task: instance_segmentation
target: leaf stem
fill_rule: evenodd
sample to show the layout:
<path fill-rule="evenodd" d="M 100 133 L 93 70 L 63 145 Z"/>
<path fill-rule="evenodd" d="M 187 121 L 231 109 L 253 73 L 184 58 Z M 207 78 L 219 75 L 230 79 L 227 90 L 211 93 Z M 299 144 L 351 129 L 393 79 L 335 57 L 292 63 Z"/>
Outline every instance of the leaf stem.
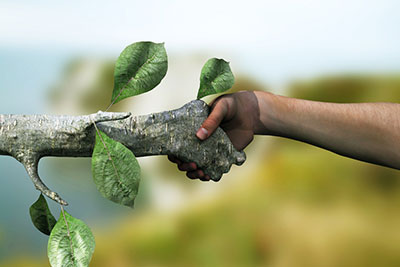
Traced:
<path fill-rule="evenodd" d="M 108 111 L 115 102 L 116 100 L 120 95 L 122 91 L 118 94 L 118 95 L 107 108 L 105 111 L 106 113 Z"/>
<path fill-rule="evenodd" d="M 148 59 L 134 72 L 136 73 L 133 73 L 131 78 L 129 80 L 120 90 L 118 94 L 114 99 L 111 104 L 107 107 L 106 112 L 110 109 L 112 105 L 116 102 L 119 97 L 129 84 L 131 81 L 136 79 L 136 76 L 139 71 L 147 64 L 153 60 L 157 55 L 158 54 L 155 54 L 151 56 L 152 57 Z"/>
<path fill-rule="evenodd" d="M 128 84 L 132 79 L 133 78 L 131 78 L 126 85 L 122 88 L 121 89 L 118 94 L 107 108 L 105 111 L 106 112 L 110 109 L 112 105 L 116 102 L 119 97 L 126 88 L 126 87 Z"/>
<path fill-rule="evenodd" d="M 71 236 L 68 223 L 66 219 L 64 209 L 62 205 L 59 206 L 61 206 L 61 210 L 65 224 L 66 224 L 67 231 L 67 235 L 69 240 L 72 256 L 72 260 L 73 262 L 75 261 L 73 245 L 72 244 Z"/>

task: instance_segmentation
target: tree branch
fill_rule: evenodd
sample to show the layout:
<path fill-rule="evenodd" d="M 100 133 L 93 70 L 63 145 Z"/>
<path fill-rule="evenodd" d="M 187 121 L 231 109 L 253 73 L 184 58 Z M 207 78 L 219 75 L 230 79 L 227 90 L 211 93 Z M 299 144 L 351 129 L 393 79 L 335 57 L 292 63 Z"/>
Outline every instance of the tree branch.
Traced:
<path fill-rule="evenodd" d="M 94 114 L 82 116 L 23 115 L 0 115 L 0 155 L 10 155 L 22 163 L 25 167 L 36 188 L 44 194 L 62 205 L 68 204 L 54 192 L 47 188 L 38 175 L 37 168 L 39 159 L 46 156 L 67 157 L 91 157 L 95 141 L 95 131 L 93 123 L 97 125 L 99 129 L 115 140 L 120 142 L 130 149 L 137 157 L 153 155 L 173 155 L 186 162 L 194 162 L 215 181 L 219 180 L 223 173 L 228 172 L 232 164 L 241 165 L 245 160 L 245 153 L 236 150 L 223 130 L 218 128 L 211 137 L 204 141 L 197 140 L 195 133 L 209 113 L 209 108 L 203 101 L 194 100 L 179 109 L 139 116 L 130 116 L 130 113 L 119 113 L 99 112 Z"/>

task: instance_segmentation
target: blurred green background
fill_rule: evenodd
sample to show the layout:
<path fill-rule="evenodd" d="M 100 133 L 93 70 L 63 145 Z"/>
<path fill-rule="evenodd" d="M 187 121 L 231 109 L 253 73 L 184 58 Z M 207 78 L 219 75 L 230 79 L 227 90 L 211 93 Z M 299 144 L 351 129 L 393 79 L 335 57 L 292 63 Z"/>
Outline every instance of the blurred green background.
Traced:
<path fill-rule="evenodd" d="M 291 97 L 330 102 L 400 102 L 400 64 L 399 3 L 395 1 L 250 1 L 233 3 L 228 1 L 167 1 L 112 1 L 83 2 L 77 1 L 59 4 L 44 0 L 33 3 L 8 1 L 0 1 L 0 113 L 88 114 L 107 107 L 111 97 L 115 59 L 126 45 L 140 40 L 165 41 L 169 59 L 169 71 L 160 86 L 150 92 L 119 103 L 113 107 L 113 111 L 130 111 L 136 115 L 177 108 L 196 97 L 201 67 L 209 57 L 222 57 L 229 61 L 237 80 L 232 92 L 240 90 L 266 90 Z M 248 159 L 242 167 L 235 166 L 218 184 L 190 180 L 164 157 L 139 158 L 143 171 L 139 197 L 134 210 L 119 206 L 102 198 L 92 182 L 89 159 L 44 158 L 40 164 L 40 174 L 48 186 L 62 195 L 69 203 L 68 212 L 85 221 L 91 228 L 97 240 L 91 266 L 272 266 L 277 267 L 318 266 L 400 266 L 400 173 L 394 170 L 348 159 L 309 145 L 276 137 L 258 136 L 246 150 Z M 0 266 L 49 266 L 46 254 L 47 238 L 33 227 L 28 214 L 29 206 L 39 197 L 21 164 L 9 157 L 0 157 Z M 50 202 L 51 210 L 58 216 L 60 207 Z"/>

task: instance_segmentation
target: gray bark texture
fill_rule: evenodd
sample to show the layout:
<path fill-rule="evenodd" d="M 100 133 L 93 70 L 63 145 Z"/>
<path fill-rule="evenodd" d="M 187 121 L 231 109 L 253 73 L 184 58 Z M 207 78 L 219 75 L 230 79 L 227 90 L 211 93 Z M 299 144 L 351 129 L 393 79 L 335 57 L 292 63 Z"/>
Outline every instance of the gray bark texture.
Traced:
<path fill-rule="evenodd" d="M 38 174 L 38 163 L 41 158 L 46 156 L 67 157 L 92 157 L 96 131 L 93 123 L 111 138 L 123 144 L 131 150 L 136 157 L 155 155 L 173 155 L 187 162 L 193 162 L 215 181 L 219 180 L 223 173 L 228 172 L 232 164 L 240 165 L 246 160 L 245 152 L 236 150 L 223 130 L 219 127 L 211 137 L 204 141 L 200 141 L 195 135 L 196 131 L 209 114 L 209 106 L 201 100 L 193 100 L 179 109 L 139 116 L 133 116 L 129 113 L 121 113 L 99 112 L 94 114 L 82 116 L 26 115 L 0 115 L 0 155 L 8 155 L 14 157 L 24 165 L 36 188 L 44 194 L 62 205 L 68 204 L 56 193 L 49 189 L 41 180 Z"/>

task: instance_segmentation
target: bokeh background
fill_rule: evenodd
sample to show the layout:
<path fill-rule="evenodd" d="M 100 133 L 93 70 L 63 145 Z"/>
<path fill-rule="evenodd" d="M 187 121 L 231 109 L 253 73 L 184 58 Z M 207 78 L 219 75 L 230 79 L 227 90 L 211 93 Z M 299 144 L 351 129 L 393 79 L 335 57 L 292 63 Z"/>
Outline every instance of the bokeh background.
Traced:
<path fill-rule="evenodd" d="M 145 40 L 165 43 L 169 58 L 169 71 L 159 87 L 150 92 L 118 103 L 112 110 L 142 114 L 177 108 L 196 97 L 201 67 L 209 57 L 217 57 L 229 60 L 237 82 L 232 90 L 265 90 L 288 96 L 314 100 L 338 102 L 368 102 L 377 101 L 400 102 L 400 2 L 395 0 L 350 0 L 210 1 L 157 0 L 139 1 L 48 1 L 0 0 L 0 113 L 14 113 L 87 114 L 107 107 L 110 100 L 113 82 L 113 65 L 120 52 L 130 43 Z M 44 158 L 40 163 L 40 174 L 49 187 L 61 194 L 69 203 L 68 212 L 85 221 L 91 228 L 97 240 L 91 266 L 274 266 L 278 267 L 307 266 L 400 266 L 400 175 L 398 171 L 348 159 L 309 145 L 274 137 L 258 136 L 246 150 L 249 159 L 243 166 L 233 168 L 218 184 L 190 180 L 164 157 L 139 158 L 143 172 L 139 195 L 134 210 L 116 205 L 102 198 L 92 181 L 89 159 Z M 33 228 L 27 209 L 39 197 L 22 165 L 11 157 L 0 157 L 0 266 L 48 266 L 46 252 L 48 238 Z M 50 202 L 51 210 L 58 217 L 60 207 Z"/>

